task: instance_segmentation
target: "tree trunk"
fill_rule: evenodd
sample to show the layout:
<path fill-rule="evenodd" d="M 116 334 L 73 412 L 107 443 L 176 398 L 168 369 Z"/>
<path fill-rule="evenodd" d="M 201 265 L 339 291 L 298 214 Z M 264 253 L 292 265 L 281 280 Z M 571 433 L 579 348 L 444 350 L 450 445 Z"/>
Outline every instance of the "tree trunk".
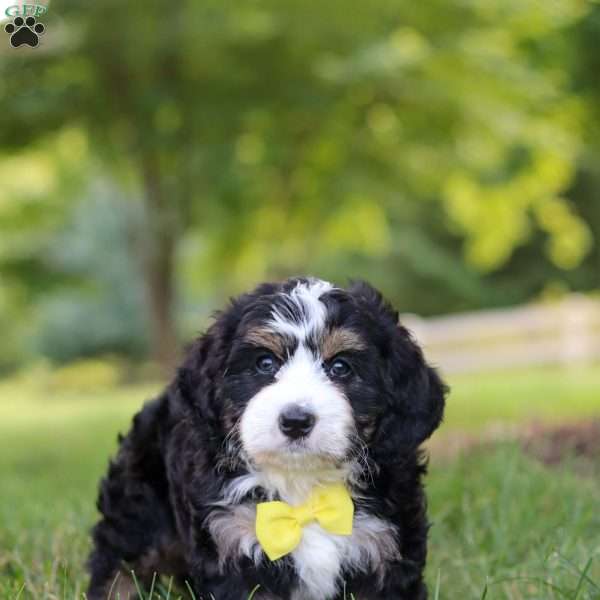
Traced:
<path fill-rule="evenodd" d="M 160 366 L 164 375 L 171 376 L 179 355 L 179 349 L 173 312 L 175 292 L 175 254 L 178 229 L 178 217 L 175 203 L 169 201 L 165 196 L 158 167 L 152 156 L 143 156 L 143 166 L 145 217 L 145 229 L 143 236 L 142 252 L 151 328 L 152 357 Z"/>

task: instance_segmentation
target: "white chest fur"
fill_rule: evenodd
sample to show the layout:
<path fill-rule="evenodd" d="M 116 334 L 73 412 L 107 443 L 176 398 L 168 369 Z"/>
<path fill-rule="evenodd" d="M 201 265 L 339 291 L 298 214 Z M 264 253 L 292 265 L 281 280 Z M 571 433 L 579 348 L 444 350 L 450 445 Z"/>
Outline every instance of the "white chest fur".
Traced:
<path fill-rule="evenodd" d="M 343 584 L 342 573 L 346 571 L 373 573 L 381 578 L 386 562 L 399 558 L 394 525 L 367 513 L 359 511 L 354 515 L 353 530 L 350 536 L 334 535 L 324 530 L 315 522 L 304 527 L 301 542 L 291 554 L 301 585 L 292 594 L 292 600 L 327 600 L 334 597 Z M 257 563 L 265 559 L 254 532 L 255 505 L 245 502 L 240 504 L 235 501 L 248 490 L 255 486 L 257 481 L 251 481 L 246 477 L 232 488 L 221 506 L 227 510 L 209 518 L 208 526 L 217 545 L 222 566 L 229 560 L 247 556 Z"/>
<path fill-rule="evenodd" d="M 343 571 L 373 572 L 381 576 L 384 568 L 384 563 L 397 557 L 398 553 L 393 526 L 376 517 L 358 513 L 354 519 L 352 536 L 336 536 L 325 531 L 317 524 L 311 524 L 305 527 L 300 545 L 293 551 L 292 555 L 298 576 L 304 585 L 297 591 L 294 600 L 324 600 L 334 597 L 343 583 L 341 576 Z"/>

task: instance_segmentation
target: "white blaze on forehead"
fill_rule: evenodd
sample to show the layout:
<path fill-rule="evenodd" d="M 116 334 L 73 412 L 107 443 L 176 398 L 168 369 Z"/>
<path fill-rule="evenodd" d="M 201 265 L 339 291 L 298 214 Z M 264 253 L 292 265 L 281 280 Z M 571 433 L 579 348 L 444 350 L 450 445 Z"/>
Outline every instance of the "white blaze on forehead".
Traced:
<path fill-rule="evenodd" d="M 333 285 L 326 281 L 314 279 L 307 282 L 300 282 L 288 293 L 283 294 L 298 312 L 300 317 L 299 322 L 295 317 L 295 313 L 286 314 L 285 308 L 273 308 L 272 315 L 271 327 L 281 334 L 295 337 L 300 341 L 304 340 L 312 333 L 324 327 L 326 316 L 326 308 L 320 297 L 325 293 L 333 289 Z"/>
<path fill-rule="evenodd" d="M 322 386 L 330 387 L 331 385 L 321 367 L 320 363 L 302 343 L 290 358 L 284 363 L 276 374 L 275 379 L 288 386 L 290 391 L 294 391 L 302 397 L 311 397 Z"/>

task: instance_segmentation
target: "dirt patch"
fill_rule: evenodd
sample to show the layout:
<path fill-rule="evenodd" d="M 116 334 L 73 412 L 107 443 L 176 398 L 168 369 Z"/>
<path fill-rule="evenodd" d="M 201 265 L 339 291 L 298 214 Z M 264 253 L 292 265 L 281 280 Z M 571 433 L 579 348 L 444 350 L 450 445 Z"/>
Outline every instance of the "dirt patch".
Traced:
<path fill-rule="evenodd" d="M 568 461 L 572 463 L 576 471 L 586 474 L 600 474 L 600 420 L 594 420 L 557 425 L 534 423 L 520 426 L 510 425 L 500 425 L 488 427 L 478 434 L 456 433 L 438 437 L 430 442 L 428 449 L 435 460 L 443 462 L 454 459 L 465 453 L 484 451 L 502 442 L 516 442 L 523 448 L 524 452 L 550 467 L 561 465 Z"/>
<path fill-rule="evenodd" d="M 568 460 L 573 461 L 574 466 L 582 466 L 586 472 L 590 470 L 600 470 L 600 420 L 590 421 L 552 427 L 541 425 L 533 425 L 520 437 L 525 452 L 535 457 L 548 466 L 558 465 Z"/>

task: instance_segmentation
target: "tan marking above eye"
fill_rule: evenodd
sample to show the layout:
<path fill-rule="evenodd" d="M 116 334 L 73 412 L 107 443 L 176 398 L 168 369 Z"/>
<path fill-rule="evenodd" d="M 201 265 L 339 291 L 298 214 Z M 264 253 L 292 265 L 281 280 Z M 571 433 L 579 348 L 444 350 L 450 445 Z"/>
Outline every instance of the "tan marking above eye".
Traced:
<path fill-rule="evenodd" d="M 282 359 L 285 355 L 285 342 L 284 338 L 270 330 L 263 328 L 255 328 L 249 330 L 244 337 L 245 341 L 259 347 L 263 347 L 273 352 L 278 358 Z"/>
<path fill-rule="evenodd" d="M 324 360 L 328 360 L 341 352 L 358 351 L 366 349 L 366 343 L 358 333 L 347 328 L 336 328 L 325 334 L 321 342 L 321 352 Z"/>

